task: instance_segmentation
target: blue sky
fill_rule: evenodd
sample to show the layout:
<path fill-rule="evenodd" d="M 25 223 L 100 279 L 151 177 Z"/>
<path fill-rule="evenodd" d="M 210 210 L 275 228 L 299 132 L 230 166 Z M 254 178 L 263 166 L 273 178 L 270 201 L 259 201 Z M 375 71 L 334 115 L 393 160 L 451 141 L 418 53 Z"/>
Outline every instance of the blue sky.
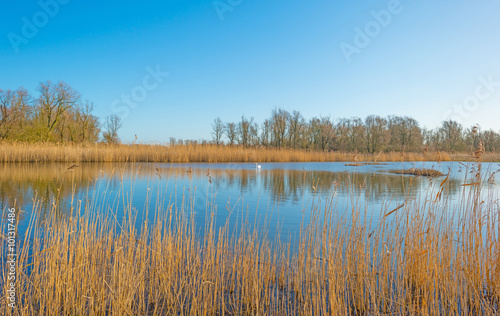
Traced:
<path fill-rule="evenodd" d="M 171 138 L 210 139 L 212 119 L 219 117 L 224 121 L 237 121 L 243 114 L 261 122 L 277 107 L 300 111 L 308 119 L 314 116 L 349 117 L 365 117 L 370 114 L 413 116 L 425 127 L 434 128 L 447 118 L 455 119 L 468 126 L 478 123 L 482 128 L 499 130 L 500 104 L 500 18 L 500 1 L 484 0 L 460 2 L 448 0 L 438 2 L 410 0 L 371 1 L 295 0 L 282 1 L 242 0 L 198 1 L 97 1 L 43 0 L 38 1 L 8 1 L 0 14 L 0 89 L 15 89 L 22 86 L 34 93 L 41 80 L 65 81 L 95 104 L 95 114 L 101 118 L 114 113 L 123 116 L 122 141 L 131 141 L 136 133 L 143 142 L 164 142 Z M 122 95 L 136 95 L 134 105 L 122 102 Z M 149 74 L 158 70 L 157 81 Z"/>

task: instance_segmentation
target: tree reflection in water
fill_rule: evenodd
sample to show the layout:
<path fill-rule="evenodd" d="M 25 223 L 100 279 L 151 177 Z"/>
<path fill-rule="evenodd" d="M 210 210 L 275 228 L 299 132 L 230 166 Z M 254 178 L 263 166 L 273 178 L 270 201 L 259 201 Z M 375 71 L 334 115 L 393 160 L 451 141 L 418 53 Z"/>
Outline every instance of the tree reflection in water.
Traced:
<path fill-rule="evenodd" d="M 155 181 L 162 183 L 169 183 L 170 188 L 176 185 L 198 188 L 198 192 L 206 193 L 205 187 L 213 185 L 211 192 L 237 191 L 240 195 L 255 196 L 263 191 L 276 202 L 300 203 L 307 196 L 315 193 L 325 195 L 331 194 L 334 189 L 337 195 L 365 196 L 376 203 L 389 197 L 402 198 L 416 195 L 421 191 L 427 189 L 432 181 L 440 181 L 424 177 L 402 176 L 378 172 L 366 173 L 357 173 L 347 167 L 345 172 L 314 171 L 277 169 L 268 170 L 251 168 L 219 166 L 215 165 L 210 168 L 205 165 L 166 165 L 122 163 L 89 163 L 67 170 L 71 163 L 54 163 L 50 164 L 0 164 L 0 209 L 17 204 L 28 210 L 36 197 L 42 199 L 41 210 L 48 211 L 54 201 L 59 201 L 58 211 L 64 214 L 70 214 L 75 198 L 81 199 L 95 192 L 99 193 L 103 190 L 118 191 L 123 183 L 139 182 L 135 190 L 139 196 L 154 185 Z M 456 179 L 452 179 L 446 183 L 446 194 L 451 195 L 457 194 L 461 187 L 462 182 Z M 95 186 L 100 178 L 104 178 L 106 185 Z M 157 174 L 157 169 L 162 178 L 160 180 Z"/>

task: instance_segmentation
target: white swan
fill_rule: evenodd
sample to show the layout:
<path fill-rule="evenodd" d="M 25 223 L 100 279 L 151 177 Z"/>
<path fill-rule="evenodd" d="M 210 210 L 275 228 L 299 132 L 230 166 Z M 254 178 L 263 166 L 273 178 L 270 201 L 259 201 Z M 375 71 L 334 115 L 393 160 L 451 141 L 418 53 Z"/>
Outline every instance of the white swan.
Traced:
<path fill-rule="evenodd" d="M 261 167 L 262 166 L 257 163 L 255 163 L 257 169 L 260 169 Z"/>

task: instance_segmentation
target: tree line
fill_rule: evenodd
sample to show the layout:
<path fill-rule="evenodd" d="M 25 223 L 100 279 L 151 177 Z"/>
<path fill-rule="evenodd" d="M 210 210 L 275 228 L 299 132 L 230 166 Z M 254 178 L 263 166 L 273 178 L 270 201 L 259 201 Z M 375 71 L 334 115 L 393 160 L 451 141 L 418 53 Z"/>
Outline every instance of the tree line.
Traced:
<path fill-rule="evenodd" d="M 407 116 L 393 116 L 383 117 L 376 115 L 370 115 L 363 119 L 358 117 L 333 119 L 329 117 L 314 117 L 308 120 L 298 111 L 289 112 L 283 109 L 274 109 L 270 117 L 259 124 L 251 117 L 242 116 L 239 122 L 223 122 L 220 118 L 216 118 L 212 125 L 212 143 L 219 144 L 271 147 L 276 148 L 287 148 L 326 151 L 343 151 L 350 152 L 357 151 L 367 153 L 397 151 L 416 152 L 424 150 L 435 150 L 453 152 L 461 152 L 470 150 L 477 147 L 481 140 L 485 150 L 491 152 L 500 151 L 500 134 L 494 130 L 480 131 L 477 126 L 465 127 L 455 121 L 450 120 L 442 122 L 441 126 L 434 129 L 423 129 L 416 120 Z"/>
<path fill-rule="evenodd" d="M 329 117 L 314 117 L 308 120 L 298 111 L 289 112 L 285 109 L 277 108 L 272 111 L 271 116 L 259 124 L 254 119 L 243 116 L 236 122 L 224 122 L 217 117 L 212 124 L 212 142 L 218 145 L 225 144 L 234 145 L 300 149 L 324 151 L 356 151 L 368 153 L 395 151 L 417 152 L 425 149 L 453 152 L 461 152 L 476 148 L 481 140 L 486 151 L 493 152 L 500 152 L 500 134 L 495 130 L 480 131 L 477 126 L 465 127 L 456 121 L 448 120 L 435 129 L 425 129 L 413 118 L 405 116 L 391 116 L 385 117 L 370 115 L 363 119 L 358 117 L 333 119 Z M 54 83 L 48 81 L 39 83 L 34 96 L 22 87 L 15 90 L 0 90 L 0 140 L 9 140 L 33 142 L 92 143 L 101 141 L 109 143 L 119 143 L 118 131 L 122 125 L 120 118 L 115 114 L 105 117 L 102 123 L 93 113 L 95 104 L 82 98 L 80 93 L 64 82 Z M 177 141 L 171 137 L 170 144 L 195 144 L 199 141 L 183 140 Z M 210 141 L 201 141 L 202 144 Z"/>
<path fill-rule="evenodd" d="M 116 115 L 111 115 L 105 118 L 103 124 L 99 123 L 99 118 L 93 115 L 94 104 L 88 100 L 83 100 L 80 93 L 64 82 L 53 83 L 49 81 L 39 83 L 36 90 L 37 94 L 33 95 L 21 87 L 15 90 L 0 90 L 0 140 L 9 140 L 33 142 L 55 142 L 94 143 L 102 140 L 109 143 L 119 143 L 118 131 L 121 126 L 121 119 Z"/>

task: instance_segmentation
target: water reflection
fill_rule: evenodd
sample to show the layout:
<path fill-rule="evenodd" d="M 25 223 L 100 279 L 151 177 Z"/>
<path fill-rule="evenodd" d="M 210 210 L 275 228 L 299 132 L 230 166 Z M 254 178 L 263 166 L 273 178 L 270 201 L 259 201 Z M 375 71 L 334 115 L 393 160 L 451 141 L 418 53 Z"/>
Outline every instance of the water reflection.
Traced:
<path fill-rule="evenodd" d="M 108 175 L 109 186 L 115 187 L 121 182 L 115 171 L 117 166 L 109 164 L 87 164 L 68 170 L 68 164 L 59 163 L 47 164 L 36 164 L 25 163 L 21 164 L 0 164 L 0 209 L 16 206 L 20 210 L 19 215 L 21 221 L 30 216 L 29 212 L 36 200 L 39 201 L 39 210 L 43 213 L 47 213 L 55 204 L 59 213 L 71 214 L 71 206 L 74 199 L 88 195 L 93 189 L 94 185 L 99 178 Z"/>
<path fill-rule="evenodd" d="M 155 215 L 153 209 L 148 213 L 142 212 L 149 203 L 154 210 L 157 196 L 164 208 L 173 204 L 176 210 L 181 210 L 183 203 L 188 206 L 186 211 L 195 214 L 197 229 L 203 231 L 208 203 L 214 206 L 216 225 L 224 224 L 227 220 L 231 228 L 235 226 L 240 215 L 250 219 L 250 227 L 255 219 L 266 221 L 268 227 L 280 227 L 275 231 L 282 240 L 299 233 L 301 223 L 306 224 L 311 210 L 312 202 L 335 196 L 332 213 L 342 214 L 356 208 L 376 222 L 380 215 L 394 208 L 407 198 L 434 199 L 443 184 L 442 198 L 452 202 L 475 187 L 463 185 L 474 181 L 474 167 L 466 168 L 459 164 L 442 164 L 438 166 L 442 172 L 451 175 L 444 183 L 443 178 L 431 178 L 396 175 L 387 171 L 399 168 L 411 168 L 411 164 L 392 163 L 380 166 L 347 167 L 344 163 L 320 163 L 264 164 L 257 170 L 253 164 L 183 164 L 87 163 L 68 170 L 72 163 L 54 163 L 50 164 L 0 164 L 0 209 L 16 206 L 19 222 L 18 228 L 21 235 L 26 228 L 36 199 L 40 213 L 36 218 L 36 223 L 43 220 L 56 204 L 55 215 L 59 218 L 74 214 L 76 209 L 90 200 L 94 210 L 105 218 L 121 222 L 128 207 L 133 208 L 136 228 L 140 228 L 146 217 L 152 222 Z M 491 175 L 499 171 L 498 164 L 484 164 L 484 184 L 496 191 L 497 180 Z M 272 240 L 274 232 L 270 231 L 269 236 Z M 233 215 L 233 210 L 237 210 L 238 215 Z"/>
<path fill-rule="evenodd" d="M 274 168 L 257 170 L 248 165 L 235 164 L 215 165 L 170 165 L 111 163 L 102 163 L 82 164 L 68 171 L 69 164 L 56 163 L 52 164 L 0 164 L 0 208 L 11 206 L 15 203 L 25 207 L 30 205 L 35 197 L 44 200 L 43 207 L 48 208 L 55 199 L 65 203 L 71 202 L 75 197 L 80 198 L 95 190 L 96 183 L 103 177 L 106 181 L 106 190 L 117 191 L 123 184 L 132 185 L 139 196 L 144 195 L 146 190 L 156 182 L 160 185 L 171 182 L 171 186 L 195 188 L 204 195 L 209 190 L 214 193 L 229 193 L 252 199 L 263 195 L 270 198 L 275 202 L 296 204 L 302 202 L 306 196 L 313 194 L 329 194 L 335 189 L 336 193 L 342 195 L 351 195 L 361 192 L 375 202 L 383 200 L 388 197 L 402 198 L 414 195 L 428 188 L 435 180 L 423 177 L 400 176 L 382 172 L 378 169 L 367 172 L 357 172 L 346 167 L 341 171 L 307 170 L 308 164 L 304 164 L 301 170 L 296 165 L 291 169 Z M 464 182 L 456 178 L 451 178 L 446 184 L 446 193 L 452 196 L 457 194 Z"/>
<path fill-rule="evenodd" d="M 387 173 L 376 172 L 368 173 L 318 171 L 275 169 L 264 170 L 232 169 L 218 169 L 192 168 L 187 171 L 178 167 L 166 167 L 159 170 L 171 177 L 180 178 L 187 177 L 201 185 L 209 179 L 213 182 L 218 190 L 237 188 L 240 194 L 251 194 L 259 190 L 270 193 L 275 201 L 286 202 L 290 201 L 296 203 L 302 201 L 305 195 L 315 193 L 326 194 L 334 189 L 341 194 L 350 194 L 363 191 L 375 201 L 384 200 L 387 196 L 398 197 L 404 197 L 415 194 L 428 187 L 437 180 L 431 178 L 407 176 L 400 176 Z M 454 196 L 460 189 L 461 181 L 453 178 L 446 182 L 446 193 Z"/>

